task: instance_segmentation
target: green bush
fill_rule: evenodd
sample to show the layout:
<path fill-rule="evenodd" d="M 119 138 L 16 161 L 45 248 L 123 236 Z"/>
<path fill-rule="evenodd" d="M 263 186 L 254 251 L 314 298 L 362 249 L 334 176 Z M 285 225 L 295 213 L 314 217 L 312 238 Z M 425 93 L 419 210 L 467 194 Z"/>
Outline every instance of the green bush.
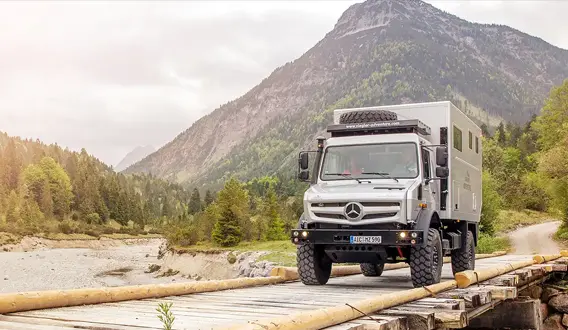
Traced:
<path fill-rule="evenodd" d="M 492 253 L 498 251 L 507 251 L 510 247 L 510 241 L 508 237 L 498 237 L 489 235 L 484 233 L 480 233 L 478 240 L 478 244 L 476 248 L 476 253 Z"/>
<path fill-rule="evenodd" d="M 492 177 L 488 172 L 484 171 L 482 175 L 482 204 L 480 226 L 480 230 L 484 233 L 491 235 L 494 233 L 494 224 L 498 217 L 502 202 L 501 198 L 495 187 L 495 183 Z"/>
<path fill-rule="evenodd" d="M 101 218 L 99 214 L 97 213 L 89 213 L 85 218 L 86 222 L 89 224 L 97 224 L 101 223 Z"/>

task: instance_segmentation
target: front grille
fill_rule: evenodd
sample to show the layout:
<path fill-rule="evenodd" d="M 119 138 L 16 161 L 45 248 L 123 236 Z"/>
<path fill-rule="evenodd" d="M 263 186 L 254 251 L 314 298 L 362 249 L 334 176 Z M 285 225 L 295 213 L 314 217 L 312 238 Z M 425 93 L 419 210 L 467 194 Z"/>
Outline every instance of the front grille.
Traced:
<path fill-rule="evenodd" d="M 317 217 L 324 218 L 336 219 L 340 219 L 344 220 L 346 219 L 344 215 L 337 214 L 319 213 L 314 213 Z"/>
<path fill-rule="evenodd" d="M 396 213 L 390 213 L 372 214 L 368 214 L 363 217 L 362 220 L 373 219 L 377 219 L 384 218 L 393 217 L 398 213 L 394 212 Z"/>
<path fill-rule="evenodd" d="M 400 202 L 360 202 L 360 204 L 364 207 L 387 207 L 400 206 Z M 312 203 L 311 206 L 314 207 L 345 207 L 348 202 L 336 202 L 332 203 Z"/>

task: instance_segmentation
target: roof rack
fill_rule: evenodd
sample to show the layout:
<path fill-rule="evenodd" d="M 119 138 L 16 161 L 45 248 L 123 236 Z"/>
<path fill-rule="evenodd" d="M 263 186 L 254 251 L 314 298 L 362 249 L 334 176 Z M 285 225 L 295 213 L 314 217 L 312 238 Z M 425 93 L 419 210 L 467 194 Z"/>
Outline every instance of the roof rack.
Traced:
<path fill-rule="evenodd" d="M 431 135 L 431 128 L 417 119 L 413 119 L 411 120 L 405 120 L 387 121 L 351 124 L 341 124 L 329 125 L 327 131 L 331 133 L 332 137 L 363 135 L 391 134 L 400 133 L 415 133 L 423 135 Z"/>

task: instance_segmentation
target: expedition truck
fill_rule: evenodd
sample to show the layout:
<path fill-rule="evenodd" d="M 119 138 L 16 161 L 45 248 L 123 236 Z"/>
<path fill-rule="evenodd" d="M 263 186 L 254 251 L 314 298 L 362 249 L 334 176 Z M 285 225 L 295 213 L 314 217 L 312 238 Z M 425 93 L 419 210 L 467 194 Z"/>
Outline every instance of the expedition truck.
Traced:
<path fill-rule="evenodd" d="M 304 195 L 303 212 L 296 229 L 291 230 L 291 241 L 297 245 L 298 276 L 305 285 L 325 285 L 329 279 L 333 263 L 359 263 L 364 276 L 381 276 L 386 263 L 405 262 L 409 264 L 413 286 L 417 287 L 440 283 L 444 255 L 450 255 L 453 273 L 474 269 L 482 201 L 481 172 L 482 168 L 481 129 L 449 101 L 334 110 L 334 123 L 327 128 L 330 138 L 317 138 L 317 150 L 300 152 L 298 178 L 311 184 Z"/>

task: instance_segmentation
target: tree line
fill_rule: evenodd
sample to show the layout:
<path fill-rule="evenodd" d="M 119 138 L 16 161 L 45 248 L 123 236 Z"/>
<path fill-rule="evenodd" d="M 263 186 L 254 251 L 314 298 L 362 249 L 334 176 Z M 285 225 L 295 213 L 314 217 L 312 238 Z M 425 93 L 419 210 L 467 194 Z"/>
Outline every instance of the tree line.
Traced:
<path fill-rule="evenodd" d="M 483 140 L 483 186 L 482 231 L 490 235 L 494 234 L 493 224 L 496 220 L 500 209 L 522 210 L 526 209 L 545 212 L 564 220 L 559 232 L 560 237 L 568 225 L 568 147 L 568 79 L 552 89 L 539 115 L 534 115 L 525 125 L 505 124 L 501 123 L 490 135 L 486 126 L 482 128 L 486 136 Z"/>
<path fill-rule="evenodd" d="M 156 178 L 151 175 L 124 175 L 116 172 L 96 158 L 88 154 L 85 149 L 75 152 L 60 147 L 56 144 L 47 145 L 39 141 L 10 137 L 4 133 L 0 133 L 0 230 L 22 234 L 32 234 L 45 232 L 84 233 L 95 235 L 114 232 L 141 233 L 146 232 L 149 227 L 159 229 L 161 225 L 183 216 L 188 210 L 189 193 L 183 187 Z M 115 223 L 115 227 L 109 226 L 111 222 Z"/>

